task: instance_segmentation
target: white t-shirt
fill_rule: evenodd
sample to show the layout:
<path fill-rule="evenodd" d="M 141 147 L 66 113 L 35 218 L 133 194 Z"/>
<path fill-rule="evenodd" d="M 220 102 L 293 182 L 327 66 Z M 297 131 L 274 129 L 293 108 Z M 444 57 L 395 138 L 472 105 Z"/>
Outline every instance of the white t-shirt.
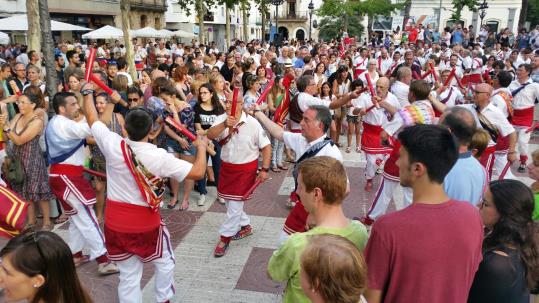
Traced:
<path fill-rule="evenodd" d="M 296 161 L 313 145 L 325 139 L 325 135 L 309 143 L 301 133 L 283 132 L 283 138 L 284 144 L 295 152 Z M 326 156 L 331 157 L 336 159 L 342 163 L 343 159 L 342 155 L 339 149 L 336 145 L 326 144 L 315 156 Z"/>
<path fill-rule="evenodd" d="M 105 157 L 106 161 L 107 185 L 107 197 L 112 200 L 132 204 L 143 206 L 148 206 L 147 202 L 143 198 L 131 172 L 125 162 L 121 148 L 121 141 L 124 140 L 121 136 L 111 131 L 102 122 L 98 121 L 92 125 L 91 130 L 99 148 Z M 167 177 L 172 178 L 180 182 L 184 180 L 192 168 L 192 164 L 186 161 L 177 158 L 163 149 L 159 148 L 153 144 L 145 142 L 137 142 L 125 139 L 126 143 L 130 146 L 134 154 L 141 163 L 154 175 L 162 178 Z"/>
<path fill-rule="evenodd" d="M 61 115 L 55 115 L 49 122 L 48 127 L 54 127 L 55 133 L 60 137 L 67 140 L 79 139 L 81 140 L 86 138 L 92 135 L 89 127 L 86 122 L 77 122 L 66 117 Z M 77 166 L 83 166 L 85 159 L 85 154 L 84 147 L 82 146 L 67 159 L 60 164 L 65 164 Z"/>
<path fill-rule="evenodd" d="M 251 162 L 259 158 L 259 150 L 270 144 L 270 141 L 266 132 L 257 120 L 244 112 L 242 112 L 240 120 L 238 123 L 243 122 L 245 123 L 238 128 L 238 132 L 232 136 L 230 140 L 222 147 L 221 154 L 221 160 L 228 163 L 235 164 L 243 164 Z M 213 123 L 212 127 L 224 122 L 228 116 L 226 113 L 217 117 Z M 229 133 L 229 128 L 226 128 L 219 136 L 216 140 L 220 140 L 226 137 Z"/>

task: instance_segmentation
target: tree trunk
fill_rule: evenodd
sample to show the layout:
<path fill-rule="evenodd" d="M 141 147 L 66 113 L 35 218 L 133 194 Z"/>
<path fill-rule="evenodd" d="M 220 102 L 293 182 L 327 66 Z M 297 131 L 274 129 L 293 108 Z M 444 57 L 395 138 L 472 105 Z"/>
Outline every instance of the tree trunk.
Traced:
<path fill-rule="evenodd" d="M 28 50 L 33 50 L 41 52 L 41 34 L 39 12 L 38 4 L 38 0 L 27 0 L 26 3 L 28 26 L 27 36 Z"/>
<path fill-rule="evenodd" d="M 134 48 L 132 42 L 130 31 L 130 21 L 129 17 L 130 11 L 130 5 L 129 0 L 121 0 L 120 6 L 121 10 L 122 26 L 125 48 L 126 46 L 126 60 L 129 64 L 128 69 L 129 69 L 129 73 L 134 81 L 138 79 L 135 65 L 134 56 Z"/>
<path fill-rule="evenodd" d="M 49 102 L 51 102 L 53 98 L 57 91 L 57 85 L 58 87 L 57 78 L 55 67 L 54 48 L 54 43 L 52 35 L 51 27 L 51 23 L 48 6 L 48 0 L 38 0 L 39 12 L 39 16 L 41 31 L 41 35 L 43 42 L 43 55 L 45 64 L 46 72 L 46 92 L 49 97 Z M 52 110 L 52 106 L 48 106 L 50 112 L 51 108 Z M 39 40 L 39 34 L 38 37 Z"/>
<path fill-rule="evenodd" d="M 408 18 L 410 18 L 411 5 L 411 1 L 407 1 L 406 4 L 404 12 L 404 22 L 401 28 L 402 31 L 406 30 L 405 29 L 406 23 L 407 25 Z"/>
<path fill-rule="evenodd" d="M 230 9 L 228 4 L 229 3 L 225 4 L 225 16 L 226 20 L 225 37 L 225 52 L 228 53 L 228 49 L 230 48 L 231 42 L 231 33 L 230 14 Z"/>
<path fill-rule="evenodd" d="M 205 44 L 204 35 L 204 10 L 203 1 L 201 0 L 197 0 L 197 10 L 199 21 L 199 44 Z"/>
<path fill-rule="evenodd" d="M 265 40 L 266 21 L 266 4 L 264 0 L 262 0 L 260 6 L 260 11 L 262 15 L 261 22 L 261 30 L 262 32 L 261 37 L 261 41 L 264 42 Z"/>
<path fill-rule="evenodd" d="M 524 27 L 527 18 L 528 6 L 528 0 L 522 0 L 522 4 L 519 16 L 518 27 L 519 29 Z"/>
<path fill-rule="evenodd" d="M 247 4 L 243 3 L 241 8 L 242 12 L 243 28 L 243 40 L 247 43 L 249 35 L 248 34 L 248 25 L 249 21 L 247 15 L 246 7 L 244 6 Z"/>

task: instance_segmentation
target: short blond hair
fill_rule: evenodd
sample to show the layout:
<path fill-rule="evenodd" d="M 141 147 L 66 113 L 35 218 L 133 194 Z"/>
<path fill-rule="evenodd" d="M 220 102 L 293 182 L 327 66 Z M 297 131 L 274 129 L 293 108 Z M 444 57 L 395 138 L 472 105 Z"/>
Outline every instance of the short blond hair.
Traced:
<path fill-rule="evenodd" d="M 486 149 L 491 138 L 488 132 L 483 129 L 479 128 L 477 128 L 472 138 L 469 148 L 469 150 L 477 150 L 473 157 L 480 158 L 483 153 Z"/>
<path fill-rule="evenodd" d="M 300 262 L 300 267 L 306 275 L 308 284 L 327 302 L 357 303 L 360 297 L 366 288 L 367 266 L 364 257 L 357 247 L 349 240 L 341 236 L 330 234 L 313 235 L 308 238 L 308 243 L 301 256 Z"/>
<path fill-rule="evenodd" d="M 318 156 L 307 159 L 301 162 L 298 169 L 298 173 L 301 173 L 301 181 L 305 186 L 307 192 L 312 192 L 314 188 L 318 188 L 322 191 L 325 203 L 332 205 L 333 204 L 341 204 L 346 194 L 347 182 L 347 178 L 345 169 L 341 162 L 331 157 L 325 156 Z"/>

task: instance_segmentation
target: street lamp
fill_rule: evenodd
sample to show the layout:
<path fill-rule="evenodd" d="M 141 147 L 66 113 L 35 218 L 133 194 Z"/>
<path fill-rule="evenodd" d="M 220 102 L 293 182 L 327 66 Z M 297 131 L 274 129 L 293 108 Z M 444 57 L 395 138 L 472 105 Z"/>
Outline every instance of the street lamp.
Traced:
<path fill-rule="evenodd" d="M 483 20 L 486 15 L 486 11 L 489 7 L 488 2 L 487 4 L 486 0 L 482 0 L 484 1 L 479 5 L 479 11 L 480 9 L 479 15 L 481 22 L 480 21 L 481 27 L 483 24 Z"/>
<path fill-rule="evenodd" d="M 285 1 L 283 0 L 271 0 L 271 2 L 275 7 L 275 20 L 276 34 L 278 34 L 278 6 L 282 4 Z"/>
<path fill-rule="evenodd" d="M 312 16 L 314 8 L 314 4 L 313 4 L 312 0 L 311 0 L 308 6 L 310 19 L 309 20 L 309 40 L 311 40 L 312 26 Z"/>

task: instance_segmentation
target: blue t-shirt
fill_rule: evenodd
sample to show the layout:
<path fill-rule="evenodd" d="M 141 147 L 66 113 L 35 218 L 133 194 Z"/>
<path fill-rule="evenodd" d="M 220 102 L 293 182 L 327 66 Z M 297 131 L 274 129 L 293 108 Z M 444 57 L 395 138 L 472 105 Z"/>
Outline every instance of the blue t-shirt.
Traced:
<path fill-rule="evenodd" d="M 305 64 L 302 58 L 297 58 L 297 60 L 295 60 L 294 64 L 294 68 L 302 68 L 306 65 Z"/>
<path fill-rule="evenodd" d="M 480 202 L 487 184 L 486 185 L 487 179 L 485 170 L 478 160 L 471 156 L 471 152 L 468 152 L 459 154 L 459 158 L 450 171 L 446 176 L 444 180 L 444 188 L 446 193 L 450 198 L 455 200 L 466 201 L 475 206 Z"/>
<path fill-rule="evenodd" d="M 462 44 L 463 36 L 463 35 L 462 31 L 458 30 L 456 30 L 452 33 L 453 43 L 454 44 Z"/>

